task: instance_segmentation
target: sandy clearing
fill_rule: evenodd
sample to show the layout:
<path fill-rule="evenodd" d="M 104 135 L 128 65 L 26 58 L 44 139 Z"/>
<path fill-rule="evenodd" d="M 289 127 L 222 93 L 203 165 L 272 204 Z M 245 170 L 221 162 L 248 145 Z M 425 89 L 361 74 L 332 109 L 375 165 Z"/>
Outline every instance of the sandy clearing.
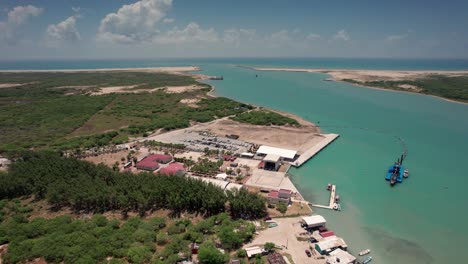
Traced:
<path fill-rule="evenodd" d="M 93 88 L 97 86 L 91 85 L 86 85 L 84 86 L 65 86 L 53 87 L 50 89 L 77 89 L 77 90 Z"/>
<path fill-rule="evenodd" d="M 300 120 L 302 127 L 278 126 L 261 126 L 242 123 L 228 119 L 221 119 L 208 123 L 198 124 L 196 130 L 207 130 L 215 134 L 222 136 L 229 134 L 239 135 L 239 139 L 245 141 L 260 145 L 265 145 L 291 149 L 300 151 L 304 151 L 321 140 L 320 132 L 319 128 L 304 120 Z"/>
<path fill-rule="evenodd" d="M 3 83 L 1 84 L 0 85 L 0 89 L 3 88 L 12 88 L 22 86 L 29 84 L 31 83 Z"/>
<path fill-rule="evenodd" d="M 91 69 L 65 69 L 43 70 L 1 70 L 0 72 L 18 73 L 33 72 L 63 72 L 67 73 L 82 72 L 169 72 L 171 73 L 197 71 L 201 68 L 194 66 L 178 66 L 176 67 L 155 67 L 133 68 L 113 68 Z"/>
<path fill-rule="evenodd" d="M 144 93 L 146 92 L 151 93 L 159 90 L 163 90 L 167 93 L 180 93 L 192 91 L 204 88 L 204 87 L 196 85 L 184 86 L 168 86 L 160 87 L 149 89 L 133 89 L 144 84 L 137 84 L 139 85 L 120 86 L 102 87 L 97 91 L 92 92 L 89 94 L 94 96 L 115 93 Z"/>
<path fill-rule="evenodd" d="M 388 80 L 392 81 L 411 80 L 424 78 L 430 75 L 435 75 L 435 74 L 455 77 L 456 76 L 461 76 L 468 75 L 468 71 L 443 71 L 437 70 L 427 71 L 409 71 L 387 70 L 359 70 L 337 69 L 324 69 L 302 68 L 254 68 L 255 70 L 264 71 L 276 71 L 299 72 L 324 73 L 330 74 L 333 80 L 341 81 L 347 79 L 354 80 L 360 82 L 381 81 Z"/>
<path fill-rule="evenodd" d="M 304 232 L 300 225 L 301 217 L 295 217 L 293 218 L 274 218 L 273 220 L 279 223 L 277 227 L 265 229 L 266 230 L 259 231 L 260 234 L 256 236 L 252 242 L 244 246 L 244 248 L 259 245 L 263 245 L 268 242 L 272 242 L 279 246 L 283 246 L 283 249 L 279 252 L 290 254 L 295 264 L 307 264 L 305 263 L 320 264 L 325 263 L 325 259 L 316 259 L 313 257 L 308 258 L 304 251 L 309 248 L 312 244 L 305 241 L 298 241 L 296 237 L 299 233 Z"/>
<path fill-rule="evenodd" d="M 195 85 L 190 85 L 188 86 L 169 86 L 163 87 L 167 93 L 182 93 L 197 90 L 204 88 L 206 88 L 201 86 Z"/>
<path fill-rule="evenodd" d="M 182 103 L 190 107 L 195 108 L 200 107 L 196 104 L 202 99 L 194 98 L 196 99 L 183 99 L 179 102 Z"/>

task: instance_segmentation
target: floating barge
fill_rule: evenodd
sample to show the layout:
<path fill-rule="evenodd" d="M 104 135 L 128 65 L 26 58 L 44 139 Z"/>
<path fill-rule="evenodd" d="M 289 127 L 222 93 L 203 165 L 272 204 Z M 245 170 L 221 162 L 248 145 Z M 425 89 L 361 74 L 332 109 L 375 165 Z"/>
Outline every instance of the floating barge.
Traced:
<path fill-rule="evenodd" d="M 408 170 L 405 170 L 402 164 L 404 159 L 407 153 L 403 153 L 400 158 L 398 158 L 396 162 L 392 165 L 391 165 L 387 171 L 385 178 L 385 180 L 390 181 L 390 185 L 393 186 L 397 183 L 401 183 L 403 182 L 403 178 L 407 178 L 409 174 Z"/>

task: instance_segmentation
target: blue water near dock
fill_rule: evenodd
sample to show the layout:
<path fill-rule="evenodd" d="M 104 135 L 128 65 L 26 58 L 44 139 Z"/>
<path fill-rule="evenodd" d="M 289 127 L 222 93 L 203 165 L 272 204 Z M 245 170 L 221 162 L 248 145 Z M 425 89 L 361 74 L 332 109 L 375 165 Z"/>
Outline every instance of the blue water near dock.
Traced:
<path fill-rule="evenodd" d="M 324 74 L 288 72 L 256 72 L 236 65 L 257 66 L 367 69 L 438 70 L 468 70 L 468 60 L 395 60 L 373 59 L 195 59 L 189 60 L 129 61 L 64 61 L 0 62 L 0 69 L 21 69 L 143 67 L 174 65 L 196 65 L 202 67 L 202 73 L 224 77 L 224 81 L 212 81 L 217 94 L 250 103 L 293 113 L 320 124 L 324 132 L 337 133 L 342 136 L 299 169 L 292 168 L 293 181 L 303 195 L 309 200 L 319 204 L 328 204 L 329 195 L 326 189 L 327 183 L 336 183 L 343 210 L 339 212 L 317 209 L 316 212 L 325 216 L 331 229 L 346 240 L 352 252 L 356 253 L 362 249 L 371 248 L 375 263 L 459 263 L 468 256 L 464 248 L 468 243 L 468 213 L 466 209 L 468 200 L 468 179 L 465 164 L 468 159 L 468 105 L 450 102 L 434 97 L 364 88 L 344 83 L 324 81 L 328 76 Z M 404 150 L 398 138 L 404 140 L 409 153 L 403 164 L 410 172 L 410 177 L 392 188 L 384 178 L 387 169 Z"/>

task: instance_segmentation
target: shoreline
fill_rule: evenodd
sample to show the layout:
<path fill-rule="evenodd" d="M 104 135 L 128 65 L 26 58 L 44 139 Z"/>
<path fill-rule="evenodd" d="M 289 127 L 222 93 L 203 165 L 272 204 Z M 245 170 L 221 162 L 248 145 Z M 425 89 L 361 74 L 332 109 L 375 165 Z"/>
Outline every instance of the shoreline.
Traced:
<path fill-rule="evenodd" d="M 359 87 L 371 89 L 375 89 L 384 91 L 408 93 L 421 95 L 425 96 L 429 96 L 449 102 L 467 105 L 468 102 L 456 100 L 435 95 L 417 92 L 409 90 L 399 90 L 379 87 L 346 81 L 345 79 L 350 79 L 359 82 L 365 82 L 365 77 L 372 78 L 376 78 L 382 80 L 399 81 L 412 80 L 435 74 L 451 76 L 468 75 L 468 71 L 433 70 L 377 70 L 355 69 L 336 69 L 308 68 L 261 68 L 242 66 L 238 66 L 241 67 L 257 71 L 271 71 L 294 72 L 317 73 L 321 73 L 326 74 L 331 77 L 328 80 L 350 84 Z M 356 76 L 348 76 L 353 74 Z M 344 74 L 346 78 L 343 77 Z"/>

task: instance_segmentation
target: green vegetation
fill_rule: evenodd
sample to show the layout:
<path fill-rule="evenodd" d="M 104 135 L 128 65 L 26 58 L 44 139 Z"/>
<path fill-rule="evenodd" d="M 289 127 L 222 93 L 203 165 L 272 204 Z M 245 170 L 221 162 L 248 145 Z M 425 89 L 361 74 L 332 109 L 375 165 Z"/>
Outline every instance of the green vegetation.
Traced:
<path fill-rule="evenodd" d="M 398 81 L 384 81 L 362 82 L 346 79 L 344 81 L 366 86 L 376 87 L 394 90 L 406 91 L 438 96 L 441 97 L 461 101 L 468 102 L 468 76 L 454 76 L 454 77 L 435 74 L 423 79 Z M 402 88 L 400 86 L 405 84 L 417 87 L 420 90 L 414 90 Z"/>
<path fill-rule="evenodd" d="M 297 120 L 281 115 L 277 113 L 265 110 L 259 110 L 257 111 L 251 111 L 238 114 L 230 119 L 243 123 L 247 123 L 257 125 L 266 125 L 264 126 L 276 125 L 281 126 L 285 125 L 289 125 L 300 126 Z"/>
<path fill-rule="evenodd" d="M 196 82 L 193 77 L 160 73 L 107 72 L 101 73 L 77 72 L 75 73 L 0 73 L 0 83 L 22 83 L 26 85 L 0 89 L 0 151 L 16 150 L 30 147 L 51 148 L 58 150 L 86 148 L 103 144 L 115 144 L 126 141 L 129 135 L 142 135 L 156 129 L 168 130 L 187 127 L 193 122 L 207 122 L 219 118 L 244 112 L 253 107 L 225 98 L 203 98 L 196 109 L 179 102 L 185 98 L 204 97 L 209 89 L 207 85 Z M 207 88 L 187 92 L 169 94 L 163 91 L 133 94 L 116 94 L 93 96 L 85 94 L 100 87 L 138 85 L 135 89 L 141 89 L 168 86 L 193 85 L 207 86 Z M 109 137 L 108 131 L 115 131 L 119 134 Z"/>
<path fill-rule="evenodd" d="M 192 166 L 191 171 L 196 173 L 213 175 L 219 172 L 219 168 L 223 163 L 222 159 L 216 162 L 214 161 L 210 161 L 209 159 L 205 158 L 204 159 L 200 159 L 196 164 Z"/>
<path fill-rule="evenodd" d="M 199 213 L 205 215 L 214 215 L 226 211 L 226 202 L 231 206 L 229 211 L 234 218 L 258 218 L 266 215 L 265 199 L 245 190 L 230 192 L 226 195 L 219 187 L 188 177 L 170 177 L 155 175 L 148 173 L 133 174 L 116 172 L 103 165 L 98 165 L 70 158 L 61 157 L 57 154 L 52 152 L 24 152 L 18 161 L 12 164 L 9 173 L 0 174 L 0 199 L 21 197 L 27 195 L 34 195 L 36 199 L 45 199 L 57 210 L 67 206 L 75 211 L 94 212 L 100 213 L 112 210 L 121 210 L 124 215 L 131 211 L 138 212 L 143 216 L 148 210 L 167 209 L 172 210 L 175 215 L 185 212 Z"/>
<path fill-rule="evenodd" d="M 279 203 L 276 207 L 277 210 L 284 215 L 286 213 L 287 209 L 287 205 L 283 203 Z"/>
<path fill-rule="evenodd" d="M 199 249 L 199 259 L 201 263 L 225 263 L 229 258 L 229 254 L 222 254 L 215 246 L 215 241 L 223 240 L 230 244 L 232 240 L 238 242 L 233 250 L 237 250 L 242 244 L 251 240 L 255 231 L 253 224 L 243 220 L 234 220 L 226 214 L 219 214 L 205 219 L 196 224 L 187 219 L 176 221 L 157 217 L 144 220 L 138 217 L 132 217 L 124 221 L 109 219 L 101 215 L 95 215 L 91 218 L 84 220 L 75 220 L 69 215 L 61 216 L 50 219 L 38 218 L 31 219 L 29 207 L 23 207 L 19 200 L 0 200 L 0 213 L 7 217 L 0 222 L 0 245 L 8 243 L 9 247 L 4 259 L 5 263 L 22 263 L 42 256 L 48 263 L 103 263 L 108 256 L 114 259 L 109 263 L 149 263 L 172 264 L 187 258 L 191 255 L 190 244 L 195 242 L 201 245 Z M 230 237 L 225 237 L 225 233 L 234 234 Z M 224 250 L 232 250 L 226 247 L 223 245 Z"/>

